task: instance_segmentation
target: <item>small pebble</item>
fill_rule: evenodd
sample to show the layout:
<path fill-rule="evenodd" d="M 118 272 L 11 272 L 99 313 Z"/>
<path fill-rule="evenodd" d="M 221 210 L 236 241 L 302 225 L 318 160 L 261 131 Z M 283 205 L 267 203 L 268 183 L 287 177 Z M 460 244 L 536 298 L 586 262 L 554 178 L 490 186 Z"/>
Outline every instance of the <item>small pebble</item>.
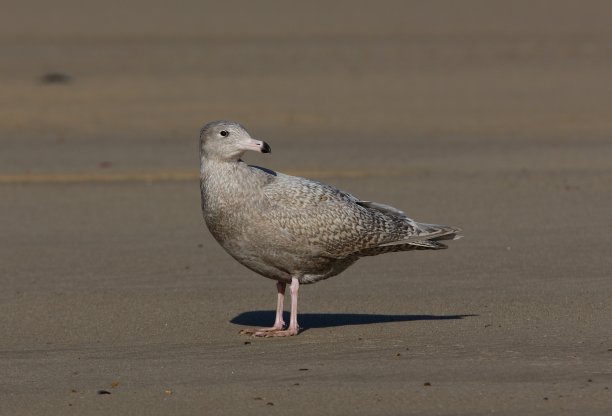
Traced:
<path fill-rule="evenodd" d="M 431 383 L 430 382 L 426 382 L 422 385 L 427 386 L 431 386 Z"/>
<path fill-rule="evenodd" d="M 106 395 L 106 394 L 110 395 L 112 393 L 106 390 L 99 390 L 98 389 L 97 394 L 102 395 Z"/>
<path fill-rule="evenodd" d="M 300 368 L 299 371 L 307 371 L 310 369 L 306 368 Z"/>
<path fill-rule="evenodd" d="M 244 341 L 244 345 L 249 345 L 252 343 L 249 341 Z"/>
<path fill-rule="evenodd" d="M 267 402 L 266 405 L 270 406 L 274 406 L 274 403 L 272 402 Z"/>

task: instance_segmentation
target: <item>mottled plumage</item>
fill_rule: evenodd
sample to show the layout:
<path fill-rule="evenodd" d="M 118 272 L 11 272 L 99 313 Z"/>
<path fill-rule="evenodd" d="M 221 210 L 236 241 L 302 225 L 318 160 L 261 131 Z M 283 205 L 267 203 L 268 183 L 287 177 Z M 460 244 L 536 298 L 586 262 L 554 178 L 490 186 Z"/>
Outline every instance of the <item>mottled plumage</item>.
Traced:
<path fill-rule="evenodd" d="M 297 286 L 328 278 L 343 271 L 361 257 L 397 251 L 447 248 L 440 240 L 457 239 L 457 227 L 418 223 L 409 218 L 401 211 L 387 205 L 361 200 L 332 186 L 316 181 L 275 172 L 268 169 L 248 165 L 240 159 L 245 150 L 271 151 L 266 143 L 252 139 L 243 127 L 234 122 L 216 121 L 205 125 L 201 131 L 200 139 L 202 208 L 205 221 L 212 234 L 222 247 L 239 262 L 257 273 L 280 282 L 283 294 L 285 283 L 294 282 L 297 301 Z M 259 331 L 254 335 L 295 335 L 280 330 L 276 324 L 270 331 Z"/>

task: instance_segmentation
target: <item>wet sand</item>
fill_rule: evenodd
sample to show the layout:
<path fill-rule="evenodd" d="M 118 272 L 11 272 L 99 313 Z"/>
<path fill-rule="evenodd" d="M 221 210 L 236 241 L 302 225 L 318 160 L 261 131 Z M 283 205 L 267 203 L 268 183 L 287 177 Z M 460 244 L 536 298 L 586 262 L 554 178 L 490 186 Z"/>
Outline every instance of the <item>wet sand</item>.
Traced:
<path fill-rule="evenodd" d="M 210 10 L 189 1 L 179 10 L 159 2 L 108 2 L 87 8 L 65 1 L 10 5 L 0 18 L 0 219 L 0 375 L 0 415 L 109 414 L 377 414 L 573 414 L 608 415 L 612 410 L 612 241 L 609 234 L 612 199 L 612 30 L 608 29 L 612 8 L 603 2 L 517 2 L 501 7 L 487 2 L 386 3 L 357 7 L 340 2 L 326 8 L 323 3 L 294 9 L 271 3 L 252 7 L 245 1 Z M 288 339 L 253 339 L 237 334 L 242 327 L 270 325 L 275 303 L 274 284 L 237 264 L 212 240 L 201 219 L 197 178 L 197 130 L 203 122 L 218 118 L 236 119 L 272 146 L 272 155 L 247 155 L 247 161 L 329 182 L 360 197 L 397 206 L 419 220 L 460 225 L 467 236 L 442 252 L 399 253 L 364 259 L 339 276 L 300 290 L 301 335 Z M 53 71 L 70 76 L 50 83 L 41 78 Z"/>

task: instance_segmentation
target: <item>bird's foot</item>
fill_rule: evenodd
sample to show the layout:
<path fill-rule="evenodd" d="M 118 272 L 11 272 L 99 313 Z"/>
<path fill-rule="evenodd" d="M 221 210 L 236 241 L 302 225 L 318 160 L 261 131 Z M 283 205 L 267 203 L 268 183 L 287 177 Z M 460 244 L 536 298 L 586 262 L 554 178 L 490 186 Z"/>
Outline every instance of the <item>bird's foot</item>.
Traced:
<path fill-rule="evenodd" d="M 247 335 L 255 337 L 281 337 L 294 336 L 299 333 L 299 328 L 288 328 L 284 331 L 282 327 L 269 327 L 271 328 L 248 329 L 244 329 L 239 332 L 240 334 Z"/>
<path fill-rule="evenodd" d="M 282 331 L 284 327 L 284 324 L 279 325 L 276 325 L 272 327 L 266 328 L 258 328 L 244 329 L 239 331 L 240 334 L 252 336 L 264 336 L 265 338 L 266 334 L 268 334 L 273 332 Z"/>
<path fill-rule="evenodd" d="M 283 330 L 273 331 L 261 333 L 256 333 L 252 336 L 265 337 L 283 337 L 294 336 L 298 334 L 299 332 L 299 328 L 289 328 L 285 330 Z"/>

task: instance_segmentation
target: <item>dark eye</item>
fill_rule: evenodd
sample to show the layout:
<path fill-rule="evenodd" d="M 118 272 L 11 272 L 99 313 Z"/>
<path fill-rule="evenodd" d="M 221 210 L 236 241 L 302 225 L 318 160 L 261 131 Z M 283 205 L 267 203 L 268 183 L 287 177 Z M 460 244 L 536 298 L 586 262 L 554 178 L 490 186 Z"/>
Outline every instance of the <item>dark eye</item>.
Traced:
<path fill-rule="evenodd" d="M 225 130 L 221 130 L 223 131 L 220 131 L 220 135 L 224 137 L 227 137 L 229 134 L 229 132 Z"/>

